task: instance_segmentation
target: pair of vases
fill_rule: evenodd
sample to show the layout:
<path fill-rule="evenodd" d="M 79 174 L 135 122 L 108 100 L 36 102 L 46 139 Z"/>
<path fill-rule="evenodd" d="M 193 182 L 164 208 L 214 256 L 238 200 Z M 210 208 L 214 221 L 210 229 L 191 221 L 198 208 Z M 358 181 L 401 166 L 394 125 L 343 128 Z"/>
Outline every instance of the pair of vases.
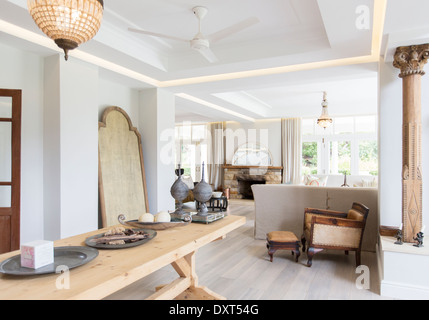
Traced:
<path fill-rule="evenodd" d="M 202 165 L 202 180 L 194 187 L 193 191 L 194 199 L 200 203 L 198 211 L 198 216 L 208 216 L 208 211 L 206 203 L 211 199 L 213 191 L 211 186 L 205 181 L 204 174 L 204 162 Z M 182 177 L 182 171 L 179 164 L 178 171 L 178 178 L 172 186 L 170 192 L 173 198 L 178 202 L 176 211 L 174 213 L 178 215 L 182 215 L 186 214 L 183 208 L 183 200 L 188 196 L 189 192 L 189 187 L 183 182 Z"/>

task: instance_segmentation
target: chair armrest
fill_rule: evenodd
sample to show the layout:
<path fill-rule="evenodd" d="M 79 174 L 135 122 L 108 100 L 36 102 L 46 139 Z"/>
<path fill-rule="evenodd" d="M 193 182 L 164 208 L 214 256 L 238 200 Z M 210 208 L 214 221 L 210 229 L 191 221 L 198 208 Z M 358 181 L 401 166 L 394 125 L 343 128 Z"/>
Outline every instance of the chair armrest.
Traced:
<path fill-rule="evenodd" d="M 333 216 L 341 218 L 345 218 L 347 217 L 347 213 L 338 211 L 330 210 L 319 209 L 313 208 L 305 208 L 305 213 L 316 214 L 318 215 Z"/>
<path fill-rule="evenodd" d="M 313 216 L 311 222 L 312 225 L 317 224 L 336 226 L 350 228 L 358 228 L 362 229 L 365 227 L 365 223 L 361 221 L 358 221 L 349 219 L 332 217 L 320 216 Z"/>

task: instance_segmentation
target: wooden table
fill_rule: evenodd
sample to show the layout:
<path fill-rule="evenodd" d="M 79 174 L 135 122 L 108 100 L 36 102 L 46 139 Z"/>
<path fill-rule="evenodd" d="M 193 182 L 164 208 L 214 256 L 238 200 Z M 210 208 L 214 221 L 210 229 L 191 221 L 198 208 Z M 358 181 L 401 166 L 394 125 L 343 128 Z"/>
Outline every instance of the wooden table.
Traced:
<path fill-rule="evenodd" d="M 198 279 L 195 269 L 195 255 L 197 250 L 213 241 L 223 238 L 226 234 L 243 225 L 246 221 L 245 217 L 229 215 L 222 219 L 207 225 L 195 223 L 182 227 L 159 231 L 156 237 L 147 243 L 137 247 L 117 250 L 100 250 L 97 258 L 83 266 L 70 270 L 70 289 L 57 289 L 57 280 L 61 275 L 55 274 L 27 277 L 0 275 L 0 299 L 27 300 L 90 300 L 101 299 L 170 264 L 174 267 L 180 277 L 170 284 L 158 288 L 156 293 L 148 298 L 161 300 L 178 299 L 224 299 L 223 297 L 198 284 Z M 55 247 L 68 246 L 85 246 L 84 242 L 86 238 L 106 231 L 108 229 L 103 229 L 61 240 L 55 242 Z M 11 253 L 0 255 L 0 261 L 19 254 L 19 250 Z"/>

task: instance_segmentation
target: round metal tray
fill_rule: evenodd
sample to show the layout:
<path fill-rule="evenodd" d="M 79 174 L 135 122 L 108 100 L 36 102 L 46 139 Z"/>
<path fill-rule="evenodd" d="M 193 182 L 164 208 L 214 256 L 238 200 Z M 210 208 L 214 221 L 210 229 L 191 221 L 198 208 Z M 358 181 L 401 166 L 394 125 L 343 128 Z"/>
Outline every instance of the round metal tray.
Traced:
<path fill-rule="evenodd" d="M 189 215 L 185 215 L 186 220 L 182 221 L 182 220 L 167 222 L 155 222 L 151 223 L 145 222 L 139 222 L 138 220 L 134 220 L 126 221 L 126 217 L 122 214 L 118 216 L 118 221 L 123 225 L 129 227 L 144 229 L 157 230 L 163 230 L 175 227 L 181 226 L 185 226 L 191 223 L 193 218 Z"/>
<path fill-rule="evenodd" d="M 152 230 L 144 229 L 137 229 L 139 230 L 149 234 L 147 238 L 137 241 L 130 243 L 120 244 L 116 245 L 106 244 L 96 244 L 95 240 L 104 236 L 104 233 L 100 234 L 90 237 L 85 240 L 85 244 L 91 247 L 99 249 L 122 249 L 134 247 L 139 246 L 149 241 L 154 238 L 157 234 L 156 231 Z"/>
<path fill-rule="evenodd" d="M 0 264 L 0 273 L 19 276 L 30 276 L 47 274 L 56 273 L 59 266 L 65 266 L 69 269 L 77 268 L 91 261 L 97 257 L 99 253 L 97 249 L 86 247 L 58 247 L 54 249 L 54 263 L 38 269 L 33 269 L 21 267 L 21 255 L 14 256 L 4 261 Z"/>

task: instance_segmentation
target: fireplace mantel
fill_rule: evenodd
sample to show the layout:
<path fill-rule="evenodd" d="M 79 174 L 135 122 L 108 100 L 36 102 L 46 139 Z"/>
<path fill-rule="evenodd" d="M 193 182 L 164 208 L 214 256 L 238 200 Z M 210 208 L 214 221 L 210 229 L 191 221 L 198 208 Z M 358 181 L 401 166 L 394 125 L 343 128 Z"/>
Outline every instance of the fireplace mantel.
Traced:
<path fill-rule="evenodd" d="M 243 180 L 243 176 L 248 180 L 254 180 L 263 181 L 267 184 L 282 184 L 282 179 L 283 167 L 265 166 L 246 166 L 224 165 L 223 168 L 224 173 L 223 178 L 223 185 L 224 189 L 229 188 L 230 190 L 230 197 L 233 199 L 240 199 L 244 198 L 244 194 L 240 194 L 239 185 L 239 179 Z"/>

